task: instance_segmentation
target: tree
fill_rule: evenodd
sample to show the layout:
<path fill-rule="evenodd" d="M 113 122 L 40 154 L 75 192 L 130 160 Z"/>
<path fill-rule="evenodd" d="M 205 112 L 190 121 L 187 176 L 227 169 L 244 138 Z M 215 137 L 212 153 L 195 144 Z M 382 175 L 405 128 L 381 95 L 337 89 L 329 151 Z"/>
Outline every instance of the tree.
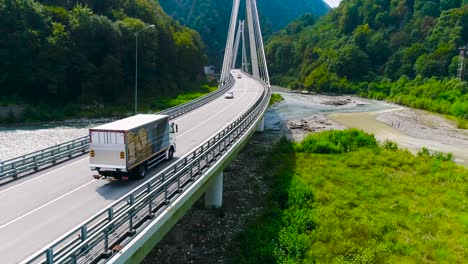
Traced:
<path fill-rule="evenodd" d="M 440 10 L 442 11 L 451 9 L 456 8 L 461 6 L 461 0 L 440 0 Z"/>
<path fill-rule="evenodd" d="M 359 16 L 358 7 L 355 5 L 351 5 L 346 8 L 342 8 L 341 11 L 342 12 L 340 18 L 339 23 L 339 27 L 342 32 L 346 34 L 353 32 L 355 28 L 359 25 L 359 20 L 360 20 Z"/>
<path fill-rule="evenodd" d="M 388 58 L 391 54 L 391 49 L 389 48 L 389 44 L 385 35 L 383 32 L 377 32 L 371 36 L 369 41 L 366 44 L 365 50 L 367 50 L 367 53 L 373 65 L 377 66 L 382 65 L 386 62 Z"/>
<path fill-rule="evenodd" d="M 68 101 L 73 99 L 79 94 L 69 90 L 68 83 L 68 76 L 70 74 L 70 65 L 71 49 L 73 45 L 70 38 L 70 34 L 65 30 L 65 26 L 63 24 L 56 22 L 52 22 L 52 34 L 46 39 L 47 43 L 40 55 L 43 66 L 40 70 L 43 83 L 46 84 L 47 90 L 42 91 L 49 95 L 48 100 L 51 103 L 60 99 Z"/>
<path fill-rule="evenodd" d="M 353 38 L 354 43 L 356 43 L 361 50 L 365 50 L 368 43 L 372 35 L 372 31 L 367 23 L 359 26 L 354 30 L 352 38 Z"/>
<path fill-rule="evenodd" d="M 330 88 L 333 81 L 334 77 L 324 66 L 320 66 L 316 68 L 307 76 L 307 77 L 304 83 L 305 86 L 307 90 L 319 92 L 330 91 L 329 87 Z M 335 78 L 336 80 L 336 75 Z"/>
<path fill-rule="evenodd" d="M 173 94 L 189 89 L 193 86 L 193 81 L 200 77 L 205 58 L 203 43 L 196 32 L 182 26 L 165 15 L 157 1 L 147 0 L 128 1 L 124 0 L 68 0 L 64 1 L 52 0 L 0 0 L 0 68 L 0 97 L 17 98 L 32 104 L 42 103 L 46 109 L 61 108 L 73 104 L 93 104 L 97 102 L 107 102 L 124 99 L 133 93 L 135 53 L 135 32 L 151 23 L 156 25 L 154 29 L 142 34 L 140 63 L 141 93 L 150 97 Z M 179 40 L 176 45 L 175 38 Z"/>
<path fill-rule="evenodd" d="M 337 72 L 339 76 L 345 76 L 351 80 L 355 80 L 360 78 L 368 74 L 370 67 L 370 62 L 368 56 L 361 50 L 355 45 L 346 45 L 340 49 L 339 54 L 339 59 L 337 63 Z"/>

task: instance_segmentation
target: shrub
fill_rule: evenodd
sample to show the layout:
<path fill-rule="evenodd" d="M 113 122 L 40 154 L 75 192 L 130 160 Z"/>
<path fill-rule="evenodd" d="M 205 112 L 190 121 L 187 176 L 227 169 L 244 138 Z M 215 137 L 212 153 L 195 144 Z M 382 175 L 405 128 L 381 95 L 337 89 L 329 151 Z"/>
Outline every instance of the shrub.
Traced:
<path fill-rule="evenodd" d="M 399 149 L 399 147 L 397 143 L 389 140 L 385 140 L 384 144 L 383 145 L 383 146 L 385 149 L 394 151 Z"/>
<path fill-rule="evenodd" d="M 418 152 L 418 156 L 420 157 L 433 158 L 439 161 L 446 162 L 453 162 L 454 160 L 453 154 L 451 153 L 436 152 L 432 152 L 428 149 L 425 147 L 423 147 L 421 151 Z"/>
<path fill-rule="evenodd" d="M 342 131 L 327 131 L 316 134 L 312 134 L 305 138 L 301 143 L 296 146 L 297 151 L 307 153 L 330 154 L 336 154 L 350 152 L 363 148 L 376 148 L 378 145 L 376 140 L 373 135 L 364 132 L 356 129 L 349 129 Z"/>
<path fill-rule="evenodd" d="M 431 155 L 430 150 L 425 147 L 424 147 L 416 154 L 420 157 L 426 157 Z"/>
<path fill-rule="evenodd" d="M 457 121 L 457 127 L 461 129 L 468 129 L 468 119 L 464 118 L 458 118 Z"/>
<path fill-rule="evenodd" d="M 269 104 L 270 106 L 275 104 L 284 100 L 284 98 L 279 94 L 273 93 L 271 96 L 271 98 Z"/>

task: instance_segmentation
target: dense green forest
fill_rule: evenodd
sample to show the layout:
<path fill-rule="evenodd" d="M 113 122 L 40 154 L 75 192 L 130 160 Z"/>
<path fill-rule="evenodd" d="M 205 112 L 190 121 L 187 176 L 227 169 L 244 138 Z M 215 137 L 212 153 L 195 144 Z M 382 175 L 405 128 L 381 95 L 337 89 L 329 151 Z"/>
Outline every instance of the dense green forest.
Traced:
<path fill-rule="evenodd" d="M 468 214 L 466 210 L 468 183 L 468 170 L 453 163 L 451 154 L 431 153 L 425 148 L 416 156 L 405 150 L 399 150 L 398 145 L 392 142 L 385 142 L 381 147 L 373 136 L 351 128 L 345 131 L 330 131 L 310 135 L 301 143 L 290 142 L 284 138 L 265 154 L 263 169 L 267 175 L 271 175 L 271 189 L 266 210 L 239 237 L 240 252 L 237 263 L 446 263 L 465 263 L 468 250 Z"/>
<path fill-rule="evenodd" d="M 462 0 L 344 0 L 341 5 L 319 20 L 310 15 L 305 15 L 290 24 L 271 38 L 266 47 L 267 57 L 272 78 L 272 82 L 297 89 L 306 89 L 319 92 L 352 93 L 379 99 L 388 99 L 415 107 L 451 115 L 468 120 L 468 84 L 454 79 L 457 73 L 459 47 L 468 43 L 468 1 Z"/>
<path fill-rule="evenodd" d="M 159 2 L 166 12 L 184 24 L 198 31 L 209 48 L 208 51 L 212 64 L 217 65 L 221 63 L 223 50 L 225 46 L 233 0 L 160 0 Z M 311 13 L 320 16 L 328 12 L 329 8 L 327 4 L 321 0 L 257 0 L 259 14 L 262 24 L 262 33 L 266 37 L 287 25 L 287 24 L 305 13 Z M 245 1 L 241 1 L 241 6 L 240 17 L 245 17 Z"/>
<path fill-rule="evenodd" d="M 172 96 L 187 90 L 203 77 L 203 66 L 206 61 L 205 47 L 198 33 L 181 25 L 165 14 L 156 0 L 139 0 L 135 1 L 123 0 L 66 0 L 0 0 L 0 95 L 3 105 L 14 103 L 51 106 L 56 109 L 71 111 L 79 105 L 93 106 L 110 104 L 133 107 L 135 56 L 135 32 L 151 24 L 156 25 L 139 34 L 139 94 L 146 99 L 159 96 Z"/>

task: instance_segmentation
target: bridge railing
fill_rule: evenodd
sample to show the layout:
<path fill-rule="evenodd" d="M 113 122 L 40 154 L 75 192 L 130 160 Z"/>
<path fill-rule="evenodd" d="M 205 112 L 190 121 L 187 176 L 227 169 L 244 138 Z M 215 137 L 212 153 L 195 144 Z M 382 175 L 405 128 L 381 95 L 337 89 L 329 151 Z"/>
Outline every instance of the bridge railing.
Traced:
<path fill-rule="evenodd" d="M 89 136 L 79 138 L 54 146 L 4 161 L 0 161 L 0 180 L 1 180 L 11 177 L 15 178 L 22 174 L 33 171 L 52 165 L 59 161 L 62 161 L 87 152 L 89 149 Z M 193 110 L 213 100 L 223 94 L 227 90 L 231 88 L 234 83 L 234 79 L 231 77 L 227 83 L 216 90 L 202 97 L 193 100 L 184 104 L 164 110 L 158 113 L 159 114 L 169 115 L 171 119 L 175 118 Z"/>
<path fill-rule="evenodd" d="M 22 173 L 34 170 L 37 170 L 41 167 L 48 164 L 53 164 L 65 158 L 70 158 L 79 153 L 85 153 L 89 147 L 89 137 L 86 136 L 63 143 L 21 156 L 5 161 L 0 161 L 0 180 L 7 177 L 14 177 Z"/>
<path fill-rule="evenodd" d="M 206 141 L 202 145 L 144 183 L 81 225 L 60 238 L 46 248 L 21 263 L 45 263 L 49 264 L 60 263 L 99 263 L 104 262 L 117 253 L 156 218 L 176 199 L 182 194 L 218 160 L 232 148 L 241 137 L 251 130 L 267 108 L 271 96 L 270 89 L 265 89 L 260 99 L 239 117 L 215 135 Z"/>

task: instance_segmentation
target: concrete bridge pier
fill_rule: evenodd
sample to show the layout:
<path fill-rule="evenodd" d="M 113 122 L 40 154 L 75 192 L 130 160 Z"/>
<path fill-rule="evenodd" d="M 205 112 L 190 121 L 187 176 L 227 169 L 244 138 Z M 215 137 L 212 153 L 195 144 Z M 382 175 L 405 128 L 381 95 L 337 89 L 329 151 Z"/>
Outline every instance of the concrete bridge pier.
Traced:
<path fill-rule="evenodd" d="M 205 208 L 210 209 L 217 208 L 221 208 L 222 206 L 223 190 L 223 172 L 221 172 L 216 176 L 215 176 L 214 180 L 205 192 Z"/>
<path fill-rule="evenodd" d="M 256 132 L 262 132 L 260 133 L 264 132 L 264 126 L 265 128 L 264 121 L 264 117 L 262 117 L 262 118 L 258 124 L 257 127 Z"/>

